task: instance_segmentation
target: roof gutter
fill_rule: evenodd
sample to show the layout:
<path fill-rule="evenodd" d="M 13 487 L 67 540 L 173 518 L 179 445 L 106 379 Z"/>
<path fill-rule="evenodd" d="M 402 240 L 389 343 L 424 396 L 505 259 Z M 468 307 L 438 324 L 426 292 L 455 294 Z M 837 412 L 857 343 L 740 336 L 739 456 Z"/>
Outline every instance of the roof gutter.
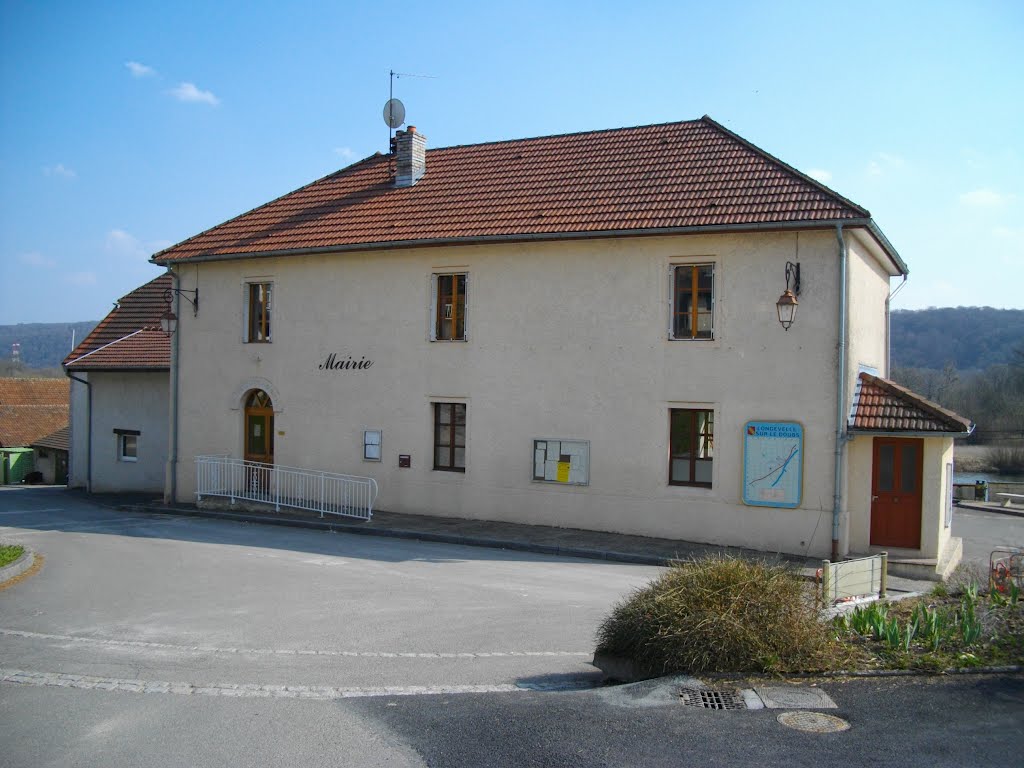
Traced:
<path fill-rule="evenodd" d="M 486 235 L 474 237 L 420 239 L 404 241 L 389 241 L 289 249 L 279 249 L 262 252 L 244 252 L 224 254 L 201 254 L 178 259 L 160 257 L 162 252 L 151 257 L 149 262 L 162 266 L 175 264 L 306 255 L 460 245 L 601 239 L 631 237 L 649 237 L 704 234 L 765 232 L 801 230 L 828 230 L 834 228 L 863 228 L 869 231 L 901 274 L 906 274 L 908 269 L 893 247 L 870 218 L 850 218 L 815 221 L 776 222 L 675 227 L 640 230 L 603 230 L 591 232 L 547 233 L 504 235 Z"/>
<path fill-rule="evenodd" d="M 75 368 L 74 371 L 81 371 L 86 373 L 91 372 L 164 372 L 169 371 L 169 366 L 121 367 L 107 367 L 95 366 L 97 367 L 79 368 Z"/>
<path fill-rule="evenodd" d="M 925 438 L 932 437 L 939 437 L 962 438 L 967 437 L 974 432 L 976 425 L 972 424 L 969 430 L 961 431 L 912 431 L 858 430 L 852 428 L 848 430 L 848 434 L 851 438 L 859 435 Z"/>

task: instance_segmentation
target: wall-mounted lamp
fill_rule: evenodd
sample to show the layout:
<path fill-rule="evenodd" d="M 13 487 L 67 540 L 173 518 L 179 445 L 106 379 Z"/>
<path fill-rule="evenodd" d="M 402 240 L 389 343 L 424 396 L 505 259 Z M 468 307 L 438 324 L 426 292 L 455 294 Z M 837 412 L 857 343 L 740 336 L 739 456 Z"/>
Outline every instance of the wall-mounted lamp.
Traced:
<path fill-rule="evenodd" d="M 787 331 L 794 322 L 798 306 L 797 297 L 800 293 L 800 263 L 787 262 L 785 268 L 786 289 L 776 302 L 778 319 L 783 328 Z"/>
<path fill-rule="evenodd" d="M 167 309 L 161 316 L 160 321 L 163 332 L 168 336 L 172 336 L 176 330 L 178 318 L 172 310 L 171 305 L 172 299 L 175 294 L 181 296 L 193 306 L 195 317 L 198 313 L 199 293 L 198 288 L 192 290 L 173 288 L 165 289 L 163 296 L 164 300 L 167 304 Z M 193 294 L 191 298 L 185 294 Z"/>

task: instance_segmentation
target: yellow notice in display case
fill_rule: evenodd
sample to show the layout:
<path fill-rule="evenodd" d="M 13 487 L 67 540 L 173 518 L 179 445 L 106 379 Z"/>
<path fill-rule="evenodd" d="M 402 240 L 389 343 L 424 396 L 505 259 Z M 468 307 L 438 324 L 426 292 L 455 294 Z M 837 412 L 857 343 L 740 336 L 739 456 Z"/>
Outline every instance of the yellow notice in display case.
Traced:
<path fill-rule="evenodd" d="M 570 466 L 570 462 L 564 461 L 559 461 L 557 467 L 557 482 L 564 483 L 569 483 Z"/>

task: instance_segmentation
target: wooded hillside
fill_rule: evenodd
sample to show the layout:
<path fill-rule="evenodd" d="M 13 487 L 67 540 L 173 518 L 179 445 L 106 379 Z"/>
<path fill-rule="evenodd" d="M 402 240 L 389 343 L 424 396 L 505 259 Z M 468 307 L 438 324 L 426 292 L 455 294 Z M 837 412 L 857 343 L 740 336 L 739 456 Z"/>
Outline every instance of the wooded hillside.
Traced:
<path fill-rule="evenodd" d="M 98 321 L 84 321 L 72 323 L 34 323 L 11 325 L 0 325 L 0 361 L 10 360 L 12 353 L 12 343 L 20 343 L 20 356 L 22 365 L 27 368 L 56 368 L 72 349 L 72 334 L 77 345 L 95 327 Z"/>
<path fill-rule="evenodd" d="M 1014 360 L 1014 350 L 1024 344 L 1024 310 L 983 307 L 958 307 L 894 311 L 891 317 L 891 364 L 893 368 L 917 368 L 941 370 L 950 364 L 959 371 L 982 370 L 992 365 L 1007 364 Z"/>

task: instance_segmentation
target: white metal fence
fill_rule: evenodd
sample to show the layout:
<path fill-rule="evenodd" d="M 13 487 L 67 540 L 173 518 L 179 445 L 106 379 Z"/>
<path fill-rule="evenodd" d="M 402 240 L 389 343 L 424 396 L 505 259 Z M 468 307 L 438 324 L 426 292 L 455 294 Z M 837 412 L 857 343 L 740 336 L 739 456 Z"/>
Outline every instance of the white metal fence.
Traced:
<path fill-rule="evenodd" d="M 833 563 L 827 560 L 823 561 L 821 573 L 822 594 L 825 605 L 832 605 L 849 598 L 877 595 L 884 598 L 887 591 L 887 552 L 877 555 Z"/>
<path fill-rule="evenodd" d="M 376 481 L 372 478 L 346 475 L 247 461 L 226 456 L 196 456 L 197 499 L 201 501 L 205 497 L 218 497 L 256 502 L 271 505 L 279 512 L 282 506 L 319 512 L 322 518 L 325 513 L 370 520 L 378 490 Z"/>

